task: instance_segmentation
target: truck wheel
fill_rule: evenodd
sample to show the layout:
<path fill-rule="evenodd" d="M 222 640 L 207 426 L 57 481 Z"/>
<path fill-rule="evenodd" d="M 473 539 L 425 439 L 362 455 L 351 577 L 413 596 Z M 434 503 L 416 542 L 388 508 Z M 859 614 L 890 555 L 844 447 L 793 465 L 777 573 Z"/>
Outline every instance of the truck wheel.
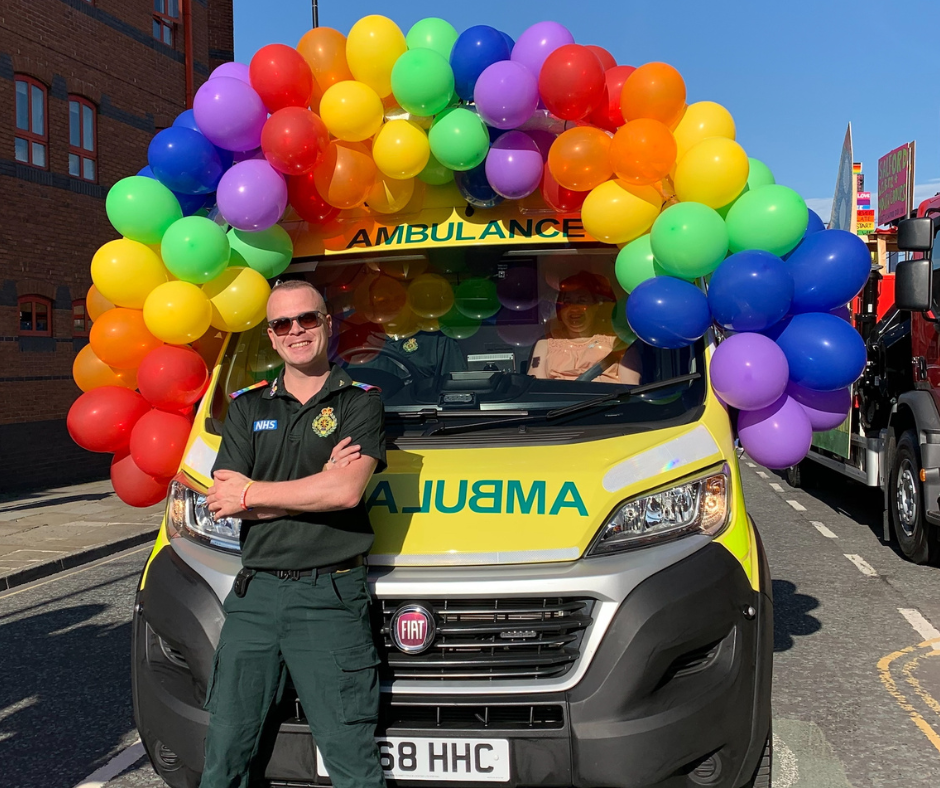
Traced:
<path fill-rule="evenodd" d="M 893 528 L 900 548 L 905 557 L 917 564 L 937 563 L 939 552 L 936 537 L 926 521 L 922 485 L 920 480 L 921 464 L 919 448 L 915 431 L 909 430 L 903 433 L 898 441 L 895 459 L 891 474 L 891 485 L 889 489 L 889 503 Z"/>
<path fill-rule="evenodd" d="M 757 769 L 751 781 L 747 784 L 747 788 L 771 788 L 772 767 L 773 753 L 773 738 L 772 729 L 768 733 L 763 752 Z"/>

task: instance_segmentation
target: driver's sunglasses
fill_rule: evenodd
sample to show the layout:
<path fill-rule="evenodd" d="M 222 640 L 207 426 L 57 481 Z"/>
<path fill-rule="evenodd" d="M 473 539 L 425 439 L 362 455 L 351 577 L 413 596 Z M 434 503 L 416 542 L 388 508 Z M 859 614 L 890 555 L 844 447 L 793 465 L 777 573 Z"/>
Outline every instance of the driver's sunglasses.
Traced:
<path fill-rule="evenodd" d="M 296 316 L 279 318 L 268 321 L 268 325 L 276 336 L 285 336 L 290 332 L 293 322 L 296 320 L 301 329 L 307 330 L 314 329 L 320 326 L 326 316 L 325 314 L 319 311 L 309 311 Z"/>

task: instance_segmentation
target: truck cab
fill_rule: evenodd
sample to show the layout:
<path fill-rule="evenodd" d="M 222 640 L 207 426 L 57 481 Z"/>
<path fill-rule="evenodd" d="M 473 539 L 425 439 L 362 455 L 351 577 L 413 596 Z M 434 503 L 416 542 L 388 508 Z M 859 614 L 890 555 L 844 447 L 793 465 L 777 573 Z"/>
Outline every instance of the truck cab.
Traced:
<path fill-rule="evenodd" d="M 613 272 L 617 249 L 588 237 L 577 215 L 530 214 L 505 206 L 479 213 L 464 204 L 381 224 L 366 217 L 329 237 L 302 223 L 291 227 L 296 258 L 283 277 L 305 278 L 323 291 L 335 326 L 330 358 L 359 382 L 383 389 L 389 467 L 371 480 L 365 498 L 376 539 L 367 561 L 383 694 L 377 736 L 386 775 L 395 785 L 620 786 L 770 786 L 770 697 L 773 639 L 771 581 L 761 541 L 745 506 L 731 420 L 707 382 L 713 336 L 676 351 L 641 344 L 625 322 L 623 293 Z M 164 522 L 140 581 L 134 617 L 133 684 L 136 725 L 156 770 L 172 788 L 198 786 L 208 714 L 203 706 L 226 595 L 240 566 L 239 520 L 210 517 L 204 501 L 230 398 L 245 387 L 275 379 L 280 363 L 262 326 L 226 337 L 169 497 Z M 289 683 L 269 715 L 270 733 L 258 760 L 272 786 L 330 785 L 302 709 Z"/>

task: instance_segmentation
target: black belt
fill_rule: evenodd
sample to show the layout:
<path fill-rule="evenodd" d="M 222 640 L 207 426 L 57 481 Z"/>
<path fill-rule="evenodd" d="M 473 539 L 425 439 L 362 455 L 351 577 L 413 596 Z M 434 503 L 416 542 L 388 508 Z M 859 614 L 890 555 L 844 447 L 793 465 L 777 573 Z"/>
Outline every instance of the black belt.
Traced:
<path fill-rule="evenodd" d="M 363 565 L 363 557 L 360 555 L 336 564 L 303 570 L 258 570 L 258 571 L 273 575 L 282 580 L 297 580 L 302 577 L 317 576 L 325 575 L 340 571 L 347 571 Z"/>

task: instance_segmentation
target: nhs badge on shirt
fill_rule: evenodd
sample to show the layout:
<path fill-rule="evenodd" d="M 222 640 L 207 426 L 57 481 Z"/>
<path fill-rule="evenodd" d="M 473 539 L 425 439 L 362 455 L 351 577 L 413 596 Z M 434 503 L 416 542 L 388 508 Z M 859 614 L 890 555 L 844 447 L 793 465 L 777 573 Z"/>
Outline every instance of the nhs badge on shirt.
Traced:
<path fill-rule="evenodd" d="M 278 426 L 278 420 L 256 420 L 253 424 L 253 432 L 276 430 Z"/>

